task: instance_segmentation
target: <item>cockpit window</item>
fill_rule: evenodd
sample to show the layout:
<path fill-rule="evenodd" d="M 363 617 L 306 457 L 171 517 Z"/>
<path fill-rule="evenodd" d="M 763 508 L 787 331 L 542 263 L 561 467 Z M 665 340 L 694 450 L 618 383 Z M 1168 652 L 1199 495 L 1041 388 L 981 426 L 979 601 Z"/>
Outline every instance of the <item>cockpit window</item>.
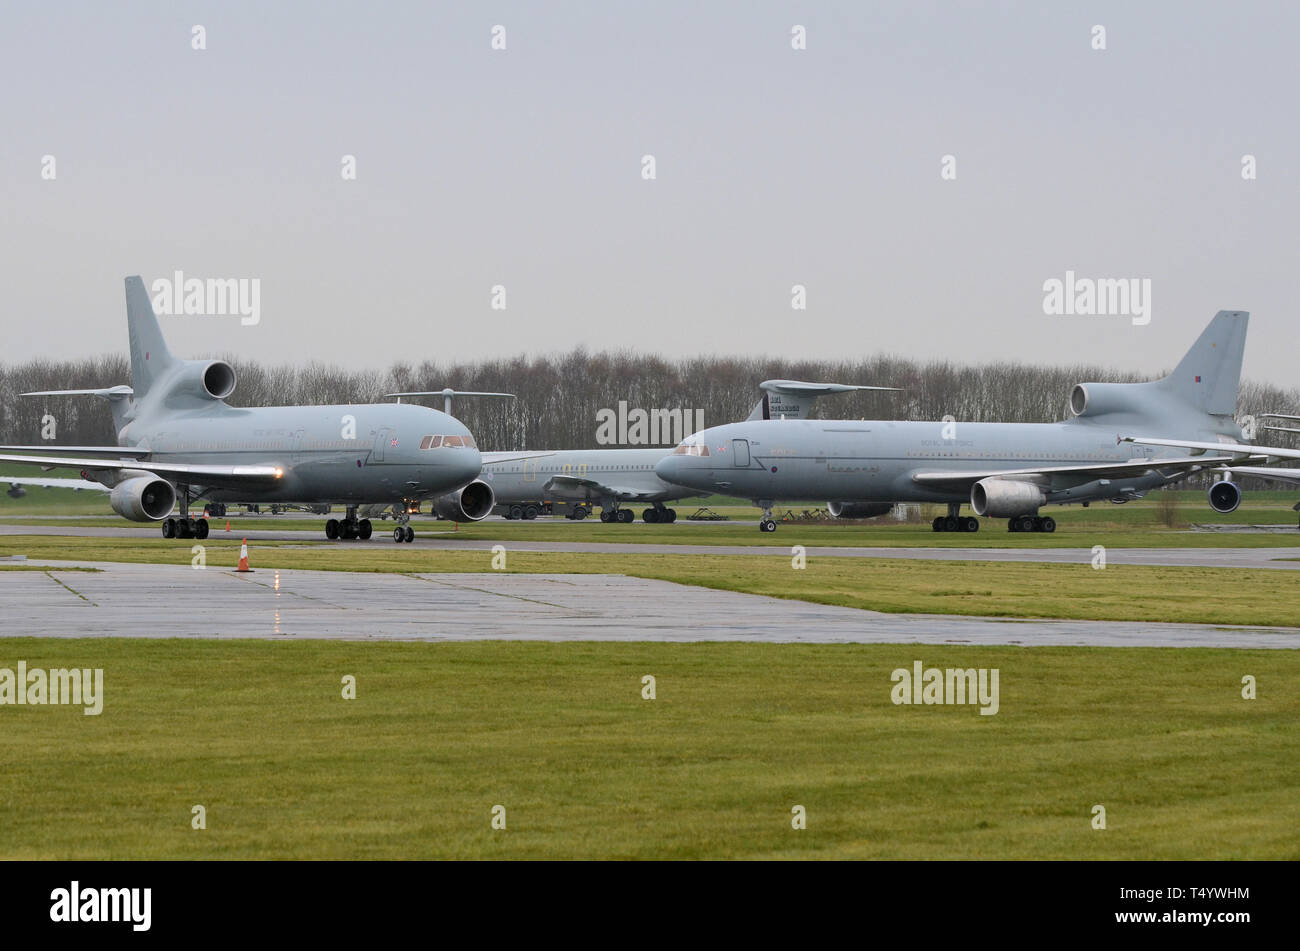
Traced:
<path fill-rule="evenodd" d="M 441 448 L 456 448 L 460 447 L 477 448 L 476 444 L 472 436 L 430 435 L 426 435 L 421 439 L 420 449 L 427 450 Z"/>
<path fill-rule="evenodd" d="M 708 447 L 702 440 L 694 439 L 689 439 L 684 441 L 674 449 L 673 454 L 678 455 L 689 455 L 706 457 L 710 455 Z"/>

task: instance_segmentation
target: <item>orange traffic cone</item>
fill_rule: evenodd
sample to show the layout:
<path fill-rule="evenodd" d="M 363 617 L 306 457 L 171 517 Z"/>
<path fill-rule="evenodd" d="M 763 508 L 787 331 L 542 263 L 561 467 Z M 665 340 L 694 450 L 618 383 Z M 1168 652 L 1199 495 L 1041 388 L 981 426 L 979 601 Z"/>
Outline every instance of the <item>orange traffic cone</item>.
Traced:
<path fill-rule="evenodd" d="M 253 570 L 249 567 L 248 558 L 248 550 L 246 538 L 242 540 L 240 556 L 236 572 L 250 572 Z"/>
<path fill-rule="evenodd" d="M 230 533 L 231 529 L 231 526 L 229 520 L 227 520 L 226 525 L 225 531 Z"/>

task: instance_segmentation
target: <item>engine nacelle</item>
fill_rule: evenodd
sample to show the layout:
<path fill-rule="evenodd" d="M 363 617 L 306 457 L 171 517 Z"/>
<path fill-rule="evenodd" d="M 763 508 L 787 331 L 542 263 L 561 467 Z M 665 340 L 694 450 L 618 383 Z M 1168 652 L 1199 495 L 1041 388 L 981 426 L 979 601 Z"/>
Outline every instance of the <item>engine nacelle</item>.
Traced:
<path fill-rule="evenodd" d="M 481 480 L 475 480 L 459 490 L 436 498 L 431 502 L 431 509 L 439 518 L 459 522 L 474 522 L 486 518 L 491 512 L 495 504 L 495 496 L 489 484 Z"/>
<path fill-rule="evenodd" d="M 1072 414 L 1078 417 L 1094 417 L 1114 413 L 1136 412 L 1142 408 L 1141 390 L 1133 384 L 1101 383 L 1079 383 L 1072 388 L 1069 398 L 1069 407 Z"/>
<path fill-rule="evenodd" d="M 235 391 L 237 380 L 234 368 L 227 362 L 220 360 L 210 361 L 185 361 L 182 366 L 179 377 L 171 387 L 172 391 L 209 400 L 224 400 Z"/>
<path fill-rule="evenodd" d="M 1242 499 L 1242 491 L 1236 483 L 1227 480 L 1214 483 L 1208 491 L 1209 504 L 1214 511 L 1221 514 L 1227 514 L 1236 510 L 1239 506 Z"/>
<path fill-rule="evenodd" d="M 977 515 L 993 517 L 1012 517 L 1035 514 L 1039 508 L 1046 500 L 1045 494 L 1038 486 L 1027 482 L 991 477 L 976 482 L 971 489 L 971 505 Z"/>
<path fill-rule="evenodd" d="M 167 481 L 153 477 L 146 476 L 122 480 L 111 489 L 110 505 L 117 514 L 128 519 L 141 522 L 158 521 L 170 515 L 176 502 L 176 490 Z"/>
<path fill-rule="evenodd" d="M 894 508 L 893 503 L 841 502 L 827 502 L 827 510 L 831 516 L 837 518 L 871 518 L 889 513 Z"/>

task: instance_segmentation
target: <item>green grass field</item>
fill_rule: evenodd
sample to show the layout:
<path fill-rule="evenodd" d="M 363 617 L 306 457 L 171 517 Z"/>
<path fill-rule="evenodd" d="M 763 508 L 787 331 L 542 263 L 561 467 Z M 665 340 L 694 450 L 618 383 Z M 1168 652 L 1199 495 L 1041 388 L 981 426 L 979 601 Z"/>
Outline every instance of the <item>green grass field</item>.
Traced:
<path fill-rule="evenodd" d="M 843 858 L 1300 859 L 1300 731 L 1300 653 L 1268 651 L 866 646 L 587 644 L 374 644 L 6 639 L 0 642 L 0 665 L 103 667 L 105 707 L 97 718 L 68 707 L 0 707 L 0 856 L 7 858 Z M 1001 708 L 983 717 L 974 706 L 894 706 L 889 673 L 916 660 L 931 666 L 998 667 Z M 1241 699 L 1243 675 L 1257 677 L 1258 700 Z M 641 677 L 655 676 L 657 699 L 641 699 Z M 356 677 L 357 699 L 341 698 L 343 675 Z M 506 807 L 506 830 L 489 826 L 494 805 Z M 195 804 L 206 807 L 206 830 L 190 828 Z M 806 809 L 807 830 L 790 827 L 795 804 Z M 1107 829 L 1092 829 L 1093 806 L 1106 807 Z"/>

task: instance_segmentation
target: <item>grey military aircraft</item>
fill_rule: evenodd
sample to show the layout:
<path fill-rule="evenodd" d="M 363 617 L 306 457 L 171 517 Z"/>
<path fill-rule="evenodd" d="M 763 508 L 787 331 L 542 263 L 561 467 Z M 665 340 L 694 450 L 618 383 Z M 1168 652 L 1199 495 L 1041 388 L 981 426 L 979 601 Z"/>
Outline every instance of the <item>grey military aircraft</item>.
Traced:
<path fill-rule="evenodd" d="M 83 479 L 109 488 L 111 508 L 130 521 L 160 522 L 164 538 L 206 538 L 207 521 L 189 517 L 189 504 L 201 498 L 228 502 L 342 504 L 347 517 L 326 522 L 327 538 L 369 538 L 373 525 L 355 514 L 361 502 L 430 498 L 449 512 L 466 504 L 491 506 L 491 492 L 484 485 L 466 502 L 463 492 L 478 479 L 482 458 L 468 429 L 452 416 L 423 406 L 398 403 L 240 408 L 225 403 L 236 387 L 235 369 L 222 360 L 181 360 L 169 353 L 141 277 L 125 279 L 132 385 L 101 389 L 42 391 L 27 396 L 92 395 L 109 400 L 118 442 L 116 447 L 40 446 L 0 446 L 0 462 L 38 464 L 42 469 L 77 468 Z M 415 533 L 403 517 L 393 532 L 394 541 L 412 541 Z"/>
<path fill-rule="evenodd" d="M 504 507 L 507 518 L 535 518 L 543 502 L 563 502 L 571 504 L 569 518 L 581 519 L 590 514 L 592 504 L 600 504 L 602 522 L 627 524 L 635 520 L 634 511 L 625 505 L 645 504 L 641 519 L 649 523 L 672 523 L 678 512 L 664 503 L 711 494 L 667 481 L 656 472 L 656 465 L 674 450 L 670 447 L 551 451 L 525 458 L 518 454 L 484 452 L 483 479 L 490 482 L 497 504 Z M 760 384 L 762 394 L 749 419 L 804 419 L 818 397 L 858 390 L 887 390 L 893 388 L 786 380 L 767 380 Z"/>
<path fill-rule="evenodd" d="M 1106 500 L 1122 502 L 1232 460 L 1230 455 L 1204 454 L 1190 456 L 1124 442 L 1123 435 L 1141 431 L 1161 437 L 1204 440 L 1226 435 L 1240 440 L 1240 428 L 1233 420 L 1248 321 L 1247 312 L 1220 310 L 1169 377 L 1145 383 L 1080 383 L 1070 391 L 1071 419 L 1049 424 L 832 420 L 759 420 L 714 427 L 689 436 L 656 466 L 656 472 L 667 481 L 697 489 L 748 497 L 763 509 L 760 531 L 775 531 L 771 510 L 776 500 L 828 499 L 842 507 L 901 502 L 947 503 L 949 513 L 933 520 L 934 531 L 978 531 L 978 518 L 960 516 L 961 505 L 969 503 L 977 516 L 1006 517 L 1010 531 L 1055 531 L 1055 520 L 1038 514 L 1041 506 Z"/>

